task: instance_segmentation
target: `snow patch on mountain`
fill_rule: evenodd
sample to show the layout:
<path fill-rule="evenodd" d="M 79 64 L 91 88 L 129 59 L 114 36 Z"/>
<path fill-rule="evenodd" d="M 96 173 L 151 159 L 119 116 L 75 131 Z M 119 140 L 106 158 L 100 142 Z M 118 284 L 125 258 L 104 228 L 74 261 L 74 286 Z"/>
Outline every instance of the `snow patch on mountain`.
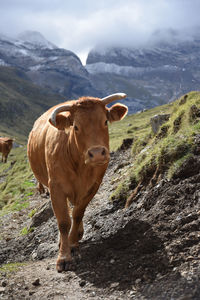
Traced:
<path fill-rule="evenodd" d="M 36 31 L 25 31 L 21 33 L 16 37 L 20 40 L 24 42 L 26 42 L 34 45 L 38 47 L 43 48 L 53 49 L 57 48 L 54 44 L 50 42 L 46 39 L 44 37 L 42 34 Z"/>
<path fill-rule="evenodd" d="M 137 68 L 126 66 L 120 66 L 116 64 L 112 63 L 109 63 L 99 62 L 97 63 L 89 64 L 85 66 L 85 67 L 90 74 L 110 73 L 114 73 L 115 74 L 128 76 L 131 74 L 141 73 L 143 70 L 143 68 Z"/>
<path fill-rule="evenodd" d="M 6 64 L 6 62 L 4 60 L 0 59 L 0 66 L 8 66 L 8 64 Z"/>
<path fill-rule="evenodd" d="M 155 68 L 151 67 L 146 68 L 142 67 L 122 66 L 116 65 L 118 64 L 110 63 L 99 62 L 97 63 L 89 64 L 85 66 L 85 67 L 90 74 L 113 73 L 112 74 L 120 75 L 128 77 L 129 76 L 134 76 L 141 75 L 148 72 L 157 71 L 175 71 L 177 70 L 177 66 L 166 65 L 159 67 Z"/>
<path fill-rule="evenodd" d="M 12 38 L 4 35 L 5 34 L 0 34 L 0 52 L 1 58 L 1 65 L 3 65 L 3 60 L 7 65 L 20 67 L 23 65 L 24 69 L 32 71 L 32 70 L 60 68 L 65 71 L 82 75 L 86 76 L 84 75 L 88 72 L 83 68 L 79 58 L 71 51 L 59 48 L 52 43 L 45 39 L 41 33 L 34 31 L 26 31 L 19 34 L 16 38 Z"/>

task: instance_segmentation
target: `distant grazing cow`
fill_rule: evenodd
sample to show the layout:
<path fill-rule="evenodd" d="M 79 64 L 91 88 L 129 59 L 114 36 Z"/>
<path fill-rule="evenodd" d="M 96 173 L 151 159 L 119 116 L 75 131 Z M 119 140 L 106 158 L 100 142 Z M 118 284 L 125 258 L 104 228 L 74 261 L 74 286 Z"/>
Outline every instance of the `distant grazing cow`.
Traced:
<path fill-rule="evenodd" d="M 96 193 L 101 183 L 109 161 L 109 144 L 108 121 L 112 122 L 120 120 L 126 115 L 128 108 L 124 105 L 120 104 L 116 104 L 109 108 L 105 106 L 112 102 L 126 97 L 125 94 L 120 93 L 111 95 L 102 99 L 90 97 L 83 97 L 76 101 L 70 101 L 63 103 L 51 108 L 40 117 L 35 123 L 29 136 L 28 145 L 28 155 L 31 167 L 39 183 L 40 189 L 43 184 L 48 187 L 50 191 L 52 204 L 57 221 L 60 234 L 60 244 L 58 257 L 56 267 L 59 272 L 72 268 L 72 258 L 71 253 L 79 255 L 79 241 L 83 235 L 83 224 L 82 220 L 86 207 Z M 72 215 L 72 227 L 71 222 L 67 198 L 73 206 Z"/>
<path fill-rule="evenodd" d="M 7 161 L 8 154 L 9 154 L 12 148 L 13 143 L 13 139 L 12 139 L 8 137 L 0 137 L 0 152 L 2 152 L 2 162 L 4 161 L 5 164 Z"/>

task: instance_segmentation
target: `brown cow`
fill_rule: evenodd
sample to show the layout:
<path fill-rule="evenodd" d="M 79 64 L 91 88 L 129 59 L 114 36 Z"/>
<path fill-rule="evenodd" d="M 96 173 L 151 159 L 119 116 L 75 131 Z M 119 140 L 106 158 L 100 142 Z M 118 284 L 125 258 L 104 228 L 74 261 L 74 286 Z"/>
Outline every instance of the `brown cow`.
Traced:
<path fill-rule="evenodd" d="M 9 154 L 12 148 L 13 143 L 13 139 L 12 139 L 8 137 L 0 137 L 0 152 L 2 152 L 2 162 L 4 161 L 5 164 L 7 161 L 8 154 Z"/>
<path fill-rule="evenodd" d="M 79 245 L 79 241 L 83 235 L 83 224 L 82 220 L 86 207 L 96 193 L 101 183 L 109 161 L 109 144 L 108 121 L 112 122 L 120 120 L 126 115 L 128 108 L 121 104 L 116 104 L 109 108 L 105 106 L 115 100 L 125 98 L 127 95 L 119 93 L 107 97 L 102 99 L 89 97 L 83 97 L 76 101 L 70 101 L 63 103 L 51 108 L 40 117 L 35 123 L 29 136 L 28 145 L 28 155 L 31 167 L 39 183 L 48 187 L 50 191 L 52 204 L 57 221 L 60 234 L 60 244 L 58 257 L 56 267 L 59 272 L 72 268 L 72 260 L 71 253 L 78 255 Z M 72 215 L 72 227 L 71 222 L 67 198 L 73 206 Z"/>

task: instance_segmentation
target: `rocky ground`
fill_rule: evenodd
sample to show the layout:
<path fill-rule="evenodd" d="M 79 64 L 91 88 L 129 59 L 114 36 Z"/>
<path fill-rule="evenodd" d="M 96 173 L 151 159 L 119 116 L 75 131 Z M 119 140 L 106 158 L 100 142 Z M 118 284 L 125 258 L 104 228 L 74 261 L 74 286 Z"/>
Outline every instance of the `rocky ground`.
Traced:
<path fill-rule="evenodd" d="M 82 260 L 77 264 L 76 270 L 57 274 L 55 267 L 56 257 L 58 249 L 58 230 L 48 197 L 36 195 L 32 197 L 30 207 L 24 211 L 16 212 L 4 217 L 0 221 L 1 230 L 0 259 L 0 264 L 5 264 L 9 262 L 25 262 L 16 272 L 9 273 L 1 271 L 0 288 L 0 299 L 71 299 L 114 299 L 189 300 L 195 300 L 200 299 L 200 178 L 200 158 L 196 156 L 190 159 L 174 177 L 172 181 L 162 180 L 157 184 L 139 192 L 130 207 L 125 210 L 123 200 L 112 203 L 109 197 L 118 184 L 120 178 L 125 175 L 131 163 L 130 149 L 119 151 L 113 154 L 108 170 L 98 193 L 88 207 L 84 218 L 85 232 L 81 245 Z M 27 228 L 34 227 L 34 231 L 22 236 L 19 231 L 26 226 Z M 35 207 L 39 208 L 33 218 L 28 217 L 28 213 Z"/>

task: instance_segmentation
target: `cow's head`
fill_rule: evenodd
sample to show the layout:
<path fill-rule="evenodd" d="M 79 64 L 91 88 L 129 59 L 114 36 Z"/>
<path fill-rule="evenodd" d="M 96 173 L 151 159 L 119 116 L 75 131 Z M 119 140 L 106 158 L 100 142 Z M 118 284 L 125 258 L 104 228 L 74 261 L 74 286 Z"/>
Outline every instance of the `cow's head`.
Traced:
<path fill-rule="evenodd" d="M 108 122 L 114 122 L 123 119 L 128 110 L 127 106 L 118 103 L 109 108 L 105 105 L 107 105 L 115 100 L 126 98 L 126 94 L 119 93 L 108 96 L 102 99 L 89 97 L 80 98 L 79 100 L 70 105 L 67 104 L 59 106 L 53 111 L 49 119 L 50 123 L 59 130 L 64 130 L 69 132 L 70 140 L 74 142 L 79 152 L 84 155 L 85 164 L 98 165 L 102 165 L 108 162 L 110 157 L 109 152 L 109 145 Z"/>

